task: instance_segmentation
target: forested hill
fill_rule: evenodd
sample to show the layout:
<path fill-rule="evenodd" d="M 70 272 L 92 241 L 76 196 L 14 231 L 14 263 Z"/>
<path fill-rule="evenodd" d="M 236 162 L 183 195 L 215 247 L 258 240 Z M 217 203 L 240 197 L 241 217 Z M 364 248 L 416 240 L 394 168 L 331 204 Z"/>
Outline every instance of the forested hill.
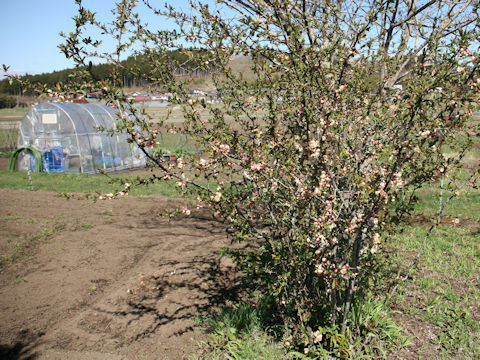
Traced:
<path fill-rule="evenodd" d="M 151 71 L 152 65 L 148 62 L 144 56 L 132 56 L 121 63 L 124 69 L 120 73 L 120 80 L 123 87 L 131 87 L 145 84 L 145 81 L 140 74 L 146 74 Z M 26 75 L 22 77 L 26 80 L 28 80 L 32 83 L 41 83 L 49 86 L 53 86 L 59 82 L 67 82 L 74 70 L 73 68 L 54 72 L 32 75 Z M 98 64 L 91 66 L 91 73 L 96 80 L 101 80 L 109 77 L 113 68 L 112 64 Z M 8 79 L 0 80 L 0 93 L 15 95 L 21 94 L 22 90 L 18 84 L 10 84 Z M 191 61 L 190 63 L 186 62 L 187 59 L 185 55 L 178 52 L 170 52 L 170 58 L 179 62 L 185 62 L 185 67 L 176 69 L 180 73 L 187 70 L 195 68 L 195 62 Z M 203 71 L 197 71 L 192 75 L 208 75 Z"/>

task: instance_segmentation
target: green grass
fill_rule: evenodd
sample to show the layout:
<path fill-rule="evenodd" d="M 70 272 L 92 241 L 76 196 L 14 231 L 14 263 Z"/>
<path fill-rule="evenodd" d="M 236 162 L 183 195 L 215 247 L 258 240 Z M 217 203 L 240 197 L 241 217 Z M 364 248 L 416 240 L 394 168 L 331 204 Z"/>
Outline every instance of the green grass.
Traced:
<path fill-rule="evenodd" d="M 35 190 L 44 190 L 62 193 L 112 193 L 123 190 L 120 180 L 122 179 L 132 184 L 135 184 L 137 177 L 127 174 L 106 176 L 102 175 L 76 174 L 50 173 L 32 173 L 33 186 Z M 144 186 L 133 187 L 130 194 L 136 196 L 146 196 L 154 194 L 160 194 L 166 196 L 180 196 L 173 181 L 163 182 L 164 181 Z M 7 171 L 0 171 L 0 188 L 4 188 L 30 190 L 29 182 L 27 172 L 17 171 L 13 172 Z M 117 182 L 111 184 L 112 180 Z"/>
<path fill-rule="evenodd" d="M 455 218 L 459 218 L 477 221 L 480 221 L 480 192 L 477 191 L 470 188 L 471 189 L 466 189 L 460 192 L 460 196 L 453 198 L 444 211 L 444 216 Z M 436 215 L 439 207 L 438 196 L 439 188 L 430 187 L 423 190 L 418 193 L 420 201 L 415 208 L 415 214 L 427 216 L 431 217 Z M 448 198 L 449 194 L 445 193 L 444 199 Z"/>
<path fill-rule="evenodd" d="M 8 108 L 0 109 L 0 121 L 3 120 L 8 120 L 8 117 L 12 117 L 21 118 L 26 114 L 29 109 L 25 108 L 16 107 L 14 108 Z"/>
<path fill-rule="evenodd" d="M 292 334 L 287 334 L 281 324 L 272 322 L 272 301 L 268 302 L 260 300 L 256 307 L 247 303 L 241 303 L 223 309 L 217 314 L 204 317 L 199 323 L 208 331 L 207 340 L 199 344 L 202 355 L 192 359 L 326 359 L 328 351 L 311 343 L 304 353 L 300 353 L 283 348 L 283 342 L 292 341 Z M 343 337 L 336 328 L 323 329 L 323 336 L 338 343 L 331 354 L 331 359 L 337 351 L 352 349 L 352 359 L 372 358 L 381 353 L 384 357 L 390 351 L 401 349 L 410 344 L 410 338 L 403 333 L 403 329 L 396 323 L 385 301 L 379 298 L 369 297 L 364 303 L 355 305 L 350 314 L 351 330 Z M 363 340 L 358 342 L 360 333 Z"/>
<path fill-rule="evenodd" d="M 465 185 L 458 196 L 453 198 L 445 209 L 441 224 L 427 239 L 426 244 L 417 266 L 412 275 L 412 280 L 401 284 L 399 293 L 394 300 L 397 308 L 402 314 L 417 323 L 416 328 L 409 330 L 421 339 L 421 345 L 411 351 L 417 354 L 429 354 L 429 358 L 442 358 L 475 359 L 480 358 L 480 317 L 479 313 L 480 291 L 480 190 Z M 402 268 L 408 267 L 421 246 L 430 223 L 426 222 L 415 226 L 408 226 L 393 238 L 394 256 L 392 262 Z M 416 205 L 414 216 L 431 218 L 435 216 L 439 208 L 440 185 L 436 183 L 418 192 L 420 202 Z M 460 184 L 468 177 L 466 172 L 460 172 L 457 183 Z M 444 191 L 443 199 L 447 199 L 452 192 Z M 480 155 L 475 154 L 477 164 Z M 408 329 L 408 320 L 404 326 Z M 458 218 L 458 224 L 453 221 Z"/>
<path fill-rule="evenodd" d="M 159 155 L 170 154 L 176 154 L 177 156 L 181 156 L 189 154 L 191 155 L 201 153 L 201 149 L 198 146 L 195 140 L 191 137 L 185 135 L 177 134 L 163 134 L 157 139 L 159 144 L 154 148 L 154 153 Z"/>
<path fill-rule="evenodd" d="M 477 272 L 480 267 L 480 233 L 478 229 L 471 229 L 449 226 L 439 226 L 435 232 L 428 240 L 424 249 L 421 263 L 422 269 L 425 268 L 429 271 L 442 276 L 439 280 L 442 280 L 446 278 L 467 284 L 472 281 L 480 281 L 480 276 Z M 395 260 L 396 263 L 405 265 L 410 260 L 404 257 L 401 252 L 413 253 L 419 249 L 427 229 L 424 227 L 407 227 L 401 234 L 397 234 L 394 238 L 394 242 L 395 248 L 399 251 Z M 426 278 L 422 278 L 415 281 L 425 281 Z"/>
<path fill-rule="evenodd" d="M 0 109 L 0 125 L 5 125 L 14 124 L 21 121 L 23 117 L 24 117 L 28 110 L 28 108 L 14 108 L 10 109 Z"/>
<path fill-rule="evenodd" d="M 419 201 L 415 207 L 414 214 L 430 217 L 434 216 L 438 213 L 440 196 L 445 202 L 453 192 L 448 189 L 448 183 L 451 181 L 457 185 L 462 187 L 459 191 L 459 196 L 454 197 L 445 207 L 443 215 L 449 217 L 480 221 L 480 191 L 469 186 L 468 179 L 472 170 L 466 171 L 462 170 L 456 174 L 454 178 L 450 177 L 444 180 L 444 187 L 443 194 L 440 184 L 440 180 L 418 191 L 417 194 Z M 480 159 L 480 152 L 477 158 L 477 163 Z"/>
<path fill-rule="evenodd" d="M 228 360 L 232 359 L 253 360 L 270 360 L 285 359 L 287 355 L 286 351 L 279 346 L 271 335 L 269 335 L 265 329 L 265 314 L 252 305 L 245 303 L 241 303 L 231 307 L 225 308 L 216 315 L 205 317 L 199 321 L 210 332 L 207 336 L 207 340 L 199 344 L 201 350 L 198 354 L 192 355 L 191 359 L 213 360 Z"/>
<path fill-rule="evenodd" d="M 416 319 L 428 331 L 428 335 L 417 333 L 425 342 L 422 347 L 439 347 L 441 352 L 436 354 L 437 358 L 450 357 L 470 359 L 480 358 L 480 321 L 478 312 L 480 301 L 480 236 L 480 230 L 450 226 L 440 226 L 427 242 L 421 259 L 411 282 L 402 285 L 396 301 L 401 313 L 412 319 Z M 397 250 L 394 262 L 402 266 L 407 266 L 411 260 L 405 253 L 414 254 L 420 247 L 426 231 L 425 227 L 407 227 L 404 232 L 395 236 L 394 245 Z"/>

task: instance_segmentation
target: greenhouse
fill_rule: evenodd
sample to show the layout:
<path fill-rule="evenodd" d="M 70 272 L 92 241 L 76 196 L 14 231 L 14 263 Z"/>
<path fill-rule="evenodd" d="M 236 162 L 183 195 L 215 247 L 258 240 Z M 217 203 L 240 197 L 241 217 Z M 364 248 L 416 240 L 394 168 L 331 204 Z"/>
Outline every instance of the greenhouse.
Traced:
<path fill-rule="evenodd" d="M 98 130 L 99 126 L 108 129 L 115 129 L 115 122 L 118 117 L 116 109 L 105 105 L 86 103 L 51 103 L 35 104 L 25 116 L 21 122 L 19 129 L 18 149 L 15 155 L 15 167 L 21 170 L 34 169 L 50 172 L 85 173 L 94 173 L 101 170 L 111 172 L 142 167 L 146 165 L 146 158 L 139 148 L 127 142 L 127 133 L 117 133 L 113 135 Z"/>

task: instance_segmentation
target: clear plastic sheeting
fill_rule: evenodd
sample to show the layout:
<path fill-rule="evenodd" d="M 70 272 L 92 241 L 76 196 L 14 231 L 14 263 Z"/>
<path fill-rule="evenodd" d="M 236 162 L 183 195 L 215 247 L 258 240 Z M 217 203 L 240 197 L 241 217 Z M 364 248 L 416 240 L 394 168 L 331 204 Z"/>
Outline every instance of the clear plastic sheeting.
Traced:
<path fill-rule="evenodd" d="M 98 130 L 99 126 L 108 129 L 115 129 L 115 123 L 118 118 L 116 109 L 105 105 L 94 104 L 60 103 L 40 103 L 32 107 L 20 123 L 18 147 L 33 146 L 41 152 L 44 172 L 94 173 L 100 170 L 111 172 L 142 167 L 146 165 L 146 158 L 139 148 L 127 142 L 127 134 L 119 133 L 112 135 Z M 27 170 L 32 160 L 26 153 L 23 157 L 19 157 L 17 168 L 21 170 Z"/>

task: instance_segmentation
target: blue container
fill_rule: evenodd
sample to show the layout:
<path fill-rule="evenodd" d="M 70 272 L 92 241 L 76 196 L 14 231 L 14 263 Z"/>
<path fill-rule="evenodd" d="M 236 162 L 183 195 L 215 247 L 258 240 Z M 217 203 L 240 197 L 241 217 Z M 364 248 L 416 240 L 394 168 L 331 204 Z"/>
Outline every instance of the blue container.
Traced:
<path fill-rule="evenodd" d="M 120 157 L 115 157 L 114 160 L 114 166 L 118 167 L 123 165 L 123 159 Z"/>
<path fill-rule="evenodd" d="M 44 152 L 42 156 L 43 168 L 45 172 L 65 172 L 65 168 L 63 148 L 61 146 L 57 146 L 52 148 L 48 151 Z"/>

